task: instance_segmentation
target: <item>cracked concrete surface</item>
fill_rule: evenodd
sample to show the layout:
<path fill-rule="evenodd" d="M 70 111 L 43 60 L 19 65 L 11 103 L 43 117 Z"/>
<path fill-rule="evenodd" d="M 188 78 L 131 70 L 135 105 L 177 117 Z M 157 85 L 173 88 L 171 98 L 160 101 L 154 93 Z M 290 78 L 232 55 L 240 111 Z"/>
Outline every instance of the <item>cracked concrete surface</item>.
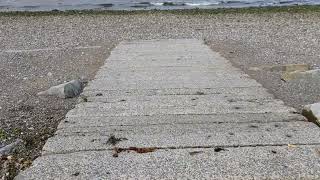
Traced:
<path fill-rule="evenodd" d="M 33 166 L 18 175 L 15 179 L 158 179 L 162 178 L 169 179 L 187 178 L 194 179 L 231 179 L 266 178 L 277 179 L 290 178 L 319 178 L 320 166 L 320 132 L 317 126 L 307 121 L 292 108 L 284 105 L 282 101 L 275 99 L 260 84 L 232 65 L 217 53 L 210 50 L 202 41 L 193 39 L 173 39 L 169 40 L 154 40 L 122 42 L 114 49 L 104 65 L 97 74 L 95 79 L 85 89 L 83 95 L 86 99 L 69 112 L 59 126 L 55 136 L 49 139 L 43 149 L 43 155 L 34 161 Z M 139 148 L 144 149 L 155 148 L 144 154 L 129 150 Z M 111 136 L 121 139 L 113 145 L 108 142 Z M 115 156 L 114 151 L 122 147 L 124 151 Z"/>

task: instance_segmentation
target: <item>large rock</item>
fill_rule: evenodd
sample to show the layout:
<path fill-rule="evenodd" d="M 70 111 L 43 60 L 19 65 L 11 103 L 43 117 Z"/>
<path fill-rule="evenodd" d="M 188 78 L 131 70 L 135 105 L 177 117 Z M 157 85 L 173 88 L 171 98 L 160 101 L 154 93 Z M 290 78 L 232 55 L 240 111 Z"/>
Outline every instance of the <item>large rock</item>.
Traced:
<path fill-rule="evenodd" d="M 320 103 L 313 103 L 315 104 L 311 104 L 304 106 L 304 107 L 302 111 L 302 115 L 304 115 L 308 120 L 317 124 L 320 125 Z"/>
<path fill-rule="evenodd" d="M 281 78 L 286 81 L 289 81 L 295 79 L 307 79 L 320 78 L 320 69 L 317 69 L 313 70 L 305 71 L 299 70 L 291 72 L 287 72 L 283 74 L 282 74 Z"/>
<path fill-rule="evenodd" d="M 264 70 L 264 71 L 281 72 L 285 72 L 302 71 L 306 71 L 310 69 L 309 65 L 305 64 L 287 64 L 283 65 L 274 65 L 268 66 L 268 65 L 257 67 L 253 67 L 249 68 L 249 70 L 254 71 Z"/>
<path fill-rule="evenodd" d="M 84 87 L 84 81 L 80 80 L 72 80 L 72 81 L 52 87 L 45 91 L 40 92 L 36 95 L 49 95 L 56 96 L 62 98 L 72 98 L 80 95 Z"/>

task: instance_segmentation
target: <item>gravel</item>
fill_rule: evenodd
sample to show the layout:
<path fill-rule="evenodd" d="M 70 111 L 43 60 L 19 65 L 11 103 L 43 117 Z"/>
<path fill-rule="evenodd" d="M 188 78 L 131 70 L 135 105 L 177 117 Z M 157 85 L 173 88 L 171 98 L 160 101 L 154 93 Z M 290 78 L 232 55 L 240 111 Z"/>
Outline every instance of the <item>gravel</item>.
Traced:
<path fill-rule="evenodd" d="M 244 13 L 212 14 L 173 14 L 162 12 L 145 13 L 126 15 L 105 15 L 91 14 L 81 15 L 27 16 L 0 16 L 0 104 L 0 144 L 4 145 L 13 142 L 19 137 L 26 142 L 26 150 L 16 156 L 31 160 L 37 157 L 46 139 L 54 134 L 57 125 L 64 117 L 67 111 L 75 105 L 78 99 L 61 99 L 53 97 L 37 97 L 37 93 L 64 82 L 84 76 L 92 79 L 95 73 L 104 62 L 113 47 L 120 41 L 134 39 L 177 38 L 193 38 L 204 39 L 208 45 L 248 73 L 273 93 L 276 97 L 281 99 L 287 104 L 300 110 L 303 105 L 319 101 L 320 88 L 320 80 L 281 82 L 281 74 L 267 71 L 249 72 L 248 69 L 253 66 L 293 63 L 305 63 L 315 66 L 320 66 L 320 49 L 318 37 L 320 37 L 319 13 L 315 12 L 301 13 L 274 13 L 248 14 Z"/>

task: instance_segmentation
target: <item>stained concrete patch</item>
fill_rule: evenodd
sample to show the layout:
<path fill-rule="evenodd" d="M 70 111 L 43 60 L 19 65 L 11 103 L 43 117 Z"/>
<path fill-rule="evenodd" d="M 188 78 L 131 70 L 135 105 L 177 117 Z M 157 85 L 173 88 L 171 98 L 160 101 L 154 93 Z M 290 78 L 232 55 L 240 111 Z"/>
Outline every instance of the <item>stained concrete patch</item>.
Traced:
<path fill-rule="evenodd" d="M 286 81 L 288 81 L 298 79 L 306 79 L 304 80 L 309 81 L 313 79 L 320 79 L 320 69 L 314 69 L 316 70 L 303 71 L 301 70 L 289 72 L 282 74 L 281 78 Z"/>
<path fill-rule="evenodd" d="M 245 123 L 197 124 L 179 124 L 165 125 L 135 126 L 111 127 L 101 127 L 62 129 L 57 131 L 57 135 L 49 139 L 43 149 L 45 154 L 73 152 L 78 151 L 100 150 L 111 149 L 113 144 L 123 148 L 136 147 L 161 147 L 165 148 L 174 147 L 191 147 L 240 146 L 253 146 L 263 144 L 268 145 L 299 144 L 320 144 L 320 132 L 318 127 L 311 123 L 301 122 L 275 122 L 273 123 Z M 109 143 L 113 140 L 114 143 Z M 307 132 L 313 132 L 312 134 Z"/>
<path fill-rule="evenodd" d="M 285 72 L 302 71 L 306 71 L 310 69 L 310 66 L 306 64 L 285 64 L 283 65 L 269 65 L 254 67 L 249 68 L 249 70 L 253 71 L 257 71 L 261 70 L 275 72 Z"/>

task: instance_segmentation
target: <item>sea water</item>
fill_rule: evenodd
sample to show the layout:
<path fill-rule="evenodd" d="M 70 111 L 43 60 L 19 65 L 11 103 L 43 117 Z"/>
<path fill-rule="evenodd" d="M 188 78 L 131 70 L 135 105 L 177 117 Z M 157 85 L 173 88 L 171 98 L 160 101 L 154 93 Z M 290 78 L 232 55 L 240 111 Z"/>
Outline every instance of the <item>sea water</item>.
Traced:
<path fill-rule="evenodd" d="M 93 9 L 102 10 L 106 9 L 121 10 L 152 9 L 179 9 L 202 8 L 217 8 L 230 7 L 234 8 L 249 7 L 281 6 L 308 5 L 320 5 L 320 0 L 0 0 L 0 11 L 10 11 L 14 10 L 23 11 L 37 11 L 60 10 L 74 10 Z"/>

